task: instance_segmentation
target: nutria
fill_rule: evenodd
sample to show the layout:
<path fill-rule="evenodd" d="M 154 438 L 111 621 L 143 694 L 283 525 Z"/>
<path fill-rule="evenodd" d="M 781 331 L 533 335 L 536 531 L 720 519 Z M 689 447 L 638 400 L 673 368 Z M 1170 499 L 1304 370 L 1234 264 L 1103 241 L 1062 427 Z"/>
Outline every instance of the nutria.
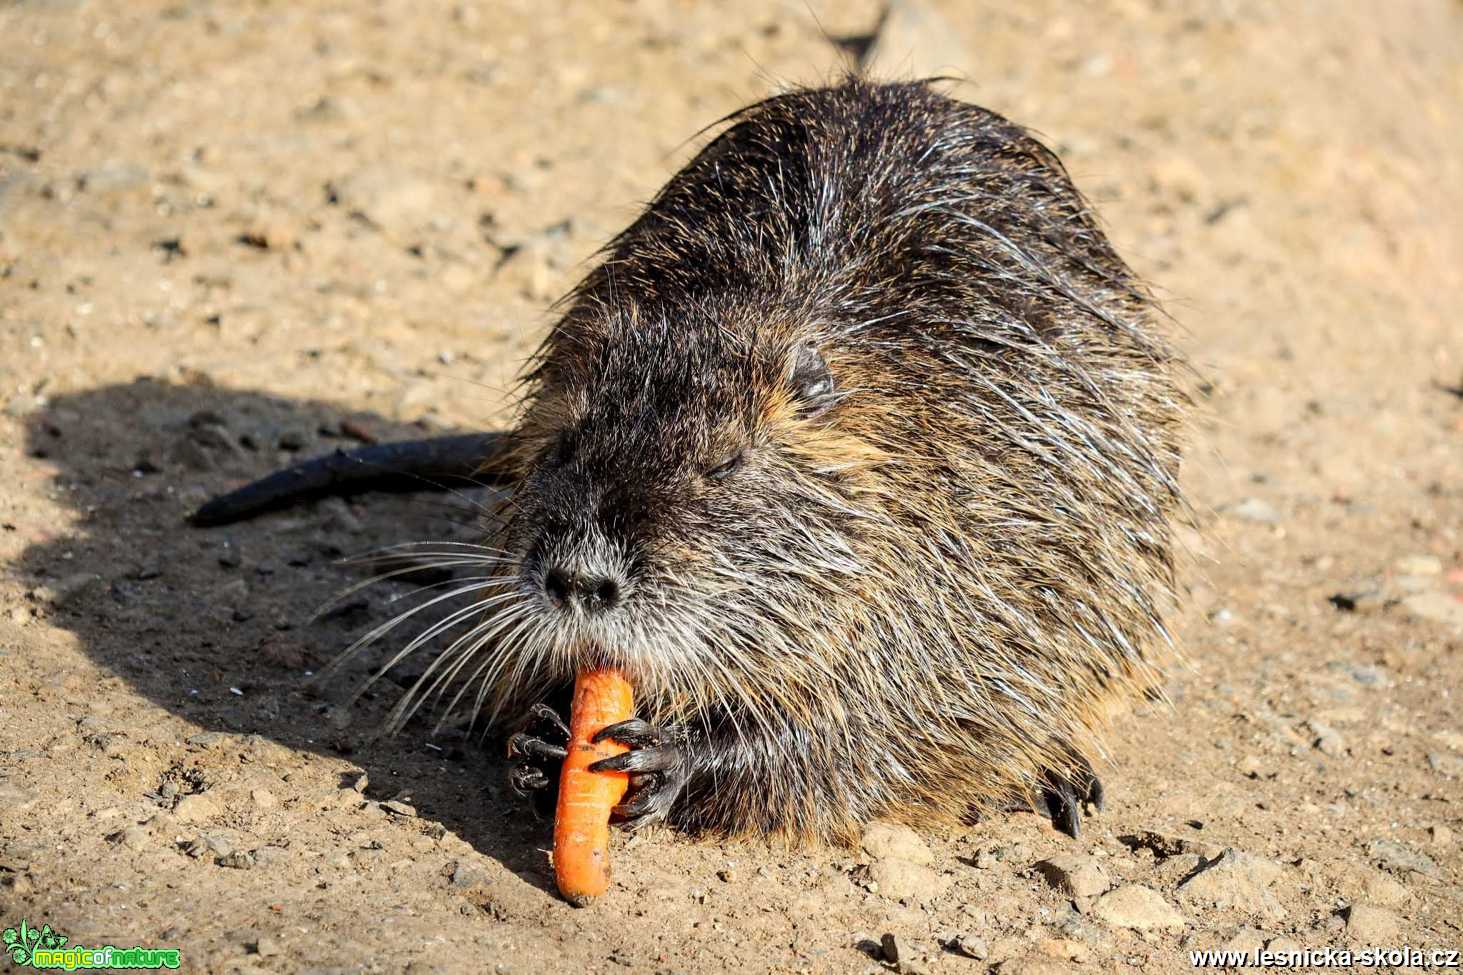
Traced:
<path fill-rule="evenodd" d="M 1053 152 L 1000 115 L 947 97 L 925 83 L 878 84 L 855 78 L 832 87 L 779 94 L 744 110 L 667 184 L 574 291 L 527 370 L 520 421 L 493 464 L 513 487 L 483 547 L 459 549 L 483 574 L 481 607 L 454 620 L 472 628 L 440 655 L 408 704 L 447 685 L 489 721 L 512 730 L 513 782 L 521 791 L 550 790 L 563 751 L 554 702 L 582 667 L 613 664 L 633 679 L 641 718 L 607 730 L 632 750 L 601 765 L 634 773 L 618 818 L 632 826 L 662 820 L 690 830 L 844 840 L 875 816 L 925 824 L 1043 800 L 1057 826 L 1076 836 L 1081 803 L 1102 798 L 1089 761 L 1113 705 L 1153 690 L 1172 578 L 1170 523 L 1180 509 L 1178 428 L 1185 405 L 1179 366 L 1147 291 L 1117 255 Z"/>

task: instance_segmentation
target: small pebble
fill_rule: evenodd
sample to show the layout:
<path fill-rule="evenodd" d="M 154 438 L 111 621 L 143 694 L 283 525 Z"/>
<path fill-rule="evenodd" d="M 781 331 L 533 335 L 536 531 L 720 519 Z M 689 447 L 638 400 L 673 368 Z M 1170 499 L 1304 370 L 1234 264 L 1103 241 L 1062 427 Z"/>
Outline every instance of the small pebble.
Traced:
<path fill-rule="evenodd" d="M 1443 567 L 1441 560 L 1433 555 L 1418 554 L 1402 557 L 1393 564 L 1399 574 L 1415 576 L 1437 575 L 1442 573 Z"/>
<path fill-rule="evenodd" d="M 900 824 L 874 822 L 867 827 L 861 839 L 861 848 L 875 859 L 897 859 L 916 864 L 929 865 L 935 861 L 925 841 L 910 827 Z"/>
<path fill-rule="evenodd" d="M 955 936 L 945 944 L 948 949 L 962 956 L 977 960 L 983 960 L 989 956 L 990 949 L 986 941 L 976 936 L 968 934 L 960 934 Z"/>
<path fill-rule="evenodd" d="M 256 868 L 274 867 L 288 860 L 289 854 L 286 849 L 276 846 L 264 846 L 253 851 L 254 864 Z"/>
<path fill-rule="evenodd" d="M 1400 918 L 1391 911 L 1365 904 L 1357 904 L 1351 906 L 1346 913 L 1345 931 L 1356 943 L 1368 946 L 1398 945 L 1401 928 Z"/>
<path fill-rule="evenodd" d="M 1266 524 L 1276 524 L 1282 519 L 1274 506 L 1260 498 L 1251 497 L 1243 500 L 1229 507 L 1227 513 L 1242 520 Z"/>
<path fill-rule="evenodd" d="M 1095 917 L 1113 926 L 1143 931 L 1156 928 L 1181 928 L 1188 922 L 1158 892 L 1140 885 L 1125 885 L 1100 896 L 1093 906 L 1092 912 Z"/>
<path fill-rule="evenodd" d="M 1080 898 L 1095 897 L 1107 891 L 1111 885 L 1105 873 L 1095 860 L 1090 857 L 1072 854 L 1065 854 L 1038 862 L 1035 868 L 1049 884 L 1069 897 Z"/>
<path fill-rule="evenodd" d="M 134 825 L 109 835 L 106 839 L 129 849 L 138 850 L 147 846 L 151 838 L 148 830 L 144 826 Z"/>
<path fill-rule="evenodd" d="M 1414 871 L 1431 876 L 1438 872 L 1437 864 L 1428 856 L 1418 852 L 1395 840 L 1383 838 L 1372 842 L 1369 847 L 1369 855 L 1382 866 L 1399 872 Z"/>
<path fill-rule="evenodd" d="M 190 794 L 179 799 L 172 811 L 175 818 L 180 822 L 196 822 L 211 818 L 220 812 L 219 805 L 214 798 L 206 794 Z"/>
<path fill-rule="evenodd" d="M 1463 757 L 1442 752 L 1429 752 L 1426 757 L 1427 764 L 1431 770 L 1449 777 L 1458 777 L 1463 776 Z"/>
<path fill-rule="evenodd" d="M 1331 757 L 1343 757 L 1345 753 L 1345 745 L 1341 736 L 1330 726 L 1314 719 L 1310 719 L 1305 723 L 1312 739 L 1312 746 L 1319 750 L 1324 754 Z"/>

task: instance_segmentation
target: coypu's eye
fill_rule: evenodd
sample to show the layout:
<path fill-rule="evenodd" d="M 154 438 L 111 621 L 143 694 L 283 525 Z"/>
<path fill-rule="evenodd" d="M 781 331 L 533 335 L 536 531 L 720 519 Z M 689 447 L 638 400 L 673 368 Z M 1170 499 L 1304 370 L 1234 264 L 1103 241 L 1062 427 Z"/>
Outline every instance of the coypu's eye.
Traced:
<path fill-rule="evenodd" d="M 706 478 L 715 481 L 723 481 L 742 466 L 745 458 L 745 450 L 738 450 L 721 463 L 706 472 Z"/>
<path fill-rule="evenodd" d="M 789 383 L 800 404 L 800 412 L 805 416 L 816 416 L 835 404 L 839 398 L 831 371 L 820 352 L 814 346 L 805 344 L 798 347 L 794 353 L 790 367 Z"/>

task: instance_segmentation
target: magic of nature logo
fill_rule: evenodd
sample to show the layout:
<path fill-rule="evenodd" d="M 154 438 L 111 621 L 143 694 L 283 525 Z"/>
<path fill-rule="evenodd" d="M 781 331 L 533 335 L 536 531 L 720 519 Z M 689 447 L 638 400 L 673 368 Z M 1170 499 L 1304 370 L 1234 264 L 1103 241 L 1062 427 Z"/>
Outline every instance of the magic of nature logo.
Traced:
<path fill-rule="evenodd" d="M 120 948 L 115 946 L 89 947 L 78 944 L 68 944 L 68 938 L 45 923 L 38 927 L 31 926 L 27 919 L 22 919 L 17 926 L 3 930 L 4 951 L 14 965 L 40 970 L 139 969 L 179 969 L 181 961 L 181 951 L 177 948 L 148 948 L 144 947 Z"/>

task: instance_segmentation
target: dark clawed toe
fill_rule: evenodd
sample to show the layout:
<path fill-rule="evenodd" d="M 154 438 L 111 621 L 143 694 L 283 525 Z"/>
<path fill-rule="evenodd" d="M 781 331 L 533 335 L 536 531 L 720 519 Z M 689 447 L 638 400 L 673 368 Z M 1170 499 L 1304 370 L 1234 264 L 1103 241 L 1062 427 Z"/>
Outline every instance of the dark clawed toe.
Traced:
<path fill-rule="evenodd" d="M 676 770 L 669 772 L 659 772 L 632 776 L 629 789 L 624 800 L 613 809 L 614 822 L 624 827 L 633 830 L 664 820 L 684 788 L 687 777 L 685 771 Z"/>
<path fill-rule="evenodd" d="M 1104 790 L 1090 764 L 1084 757 L 1076 756 L 1075 766 L 1070 775 L 1054 771 L 1047 771 L 1042 789 L 1042 800 L 1055 828 L 1073 838 L 1079 837 L 1081 826 L 1081 807 L 1084 802 L 1090 802 L 1097 810 L 1102 808 Z"/>
<path fill-rule="evenodd" d="M 636 749 L 662 745 L 671 737 L 670 733 L 639 719 L 633 718 L 603 727 L 590 739 L 594 744 L 607 740 L 612 740 Z"/>
<path fill-rule="evenodd" d="M 538 762 L 563 761 L 567 756 L 567 749 L 561 745 L 556 745 L 522 731 L 511 736 L 508 741 L 508 758 L 519 757 Z"/>
<path fill-rule="evenodd" d="M 555 739 L 567 743 L 571 736 L 570 729 L 558 712 L 546 704 L 540 703 L 533 706 L 530 710 L 531 721 L 535 726 L 553 731 Z"/>
<path fill-rule="evenodd" d="M 509 772 L 510 783 L 517 793 L 523 797 L 547 788 L 551 781 L 548 775 L 540 768 L 529 765 L 518 765 L 511 768 Z"/>
<path fill-rule="evenodd" d="M 683 749 L 678 746 L 661 745 L 635 749 L 616 756 L 594 762 L 587 768 L 592 772 L 618 771 L 632 773 L 660 773 L 672 771 L 683 763 Z"/>

